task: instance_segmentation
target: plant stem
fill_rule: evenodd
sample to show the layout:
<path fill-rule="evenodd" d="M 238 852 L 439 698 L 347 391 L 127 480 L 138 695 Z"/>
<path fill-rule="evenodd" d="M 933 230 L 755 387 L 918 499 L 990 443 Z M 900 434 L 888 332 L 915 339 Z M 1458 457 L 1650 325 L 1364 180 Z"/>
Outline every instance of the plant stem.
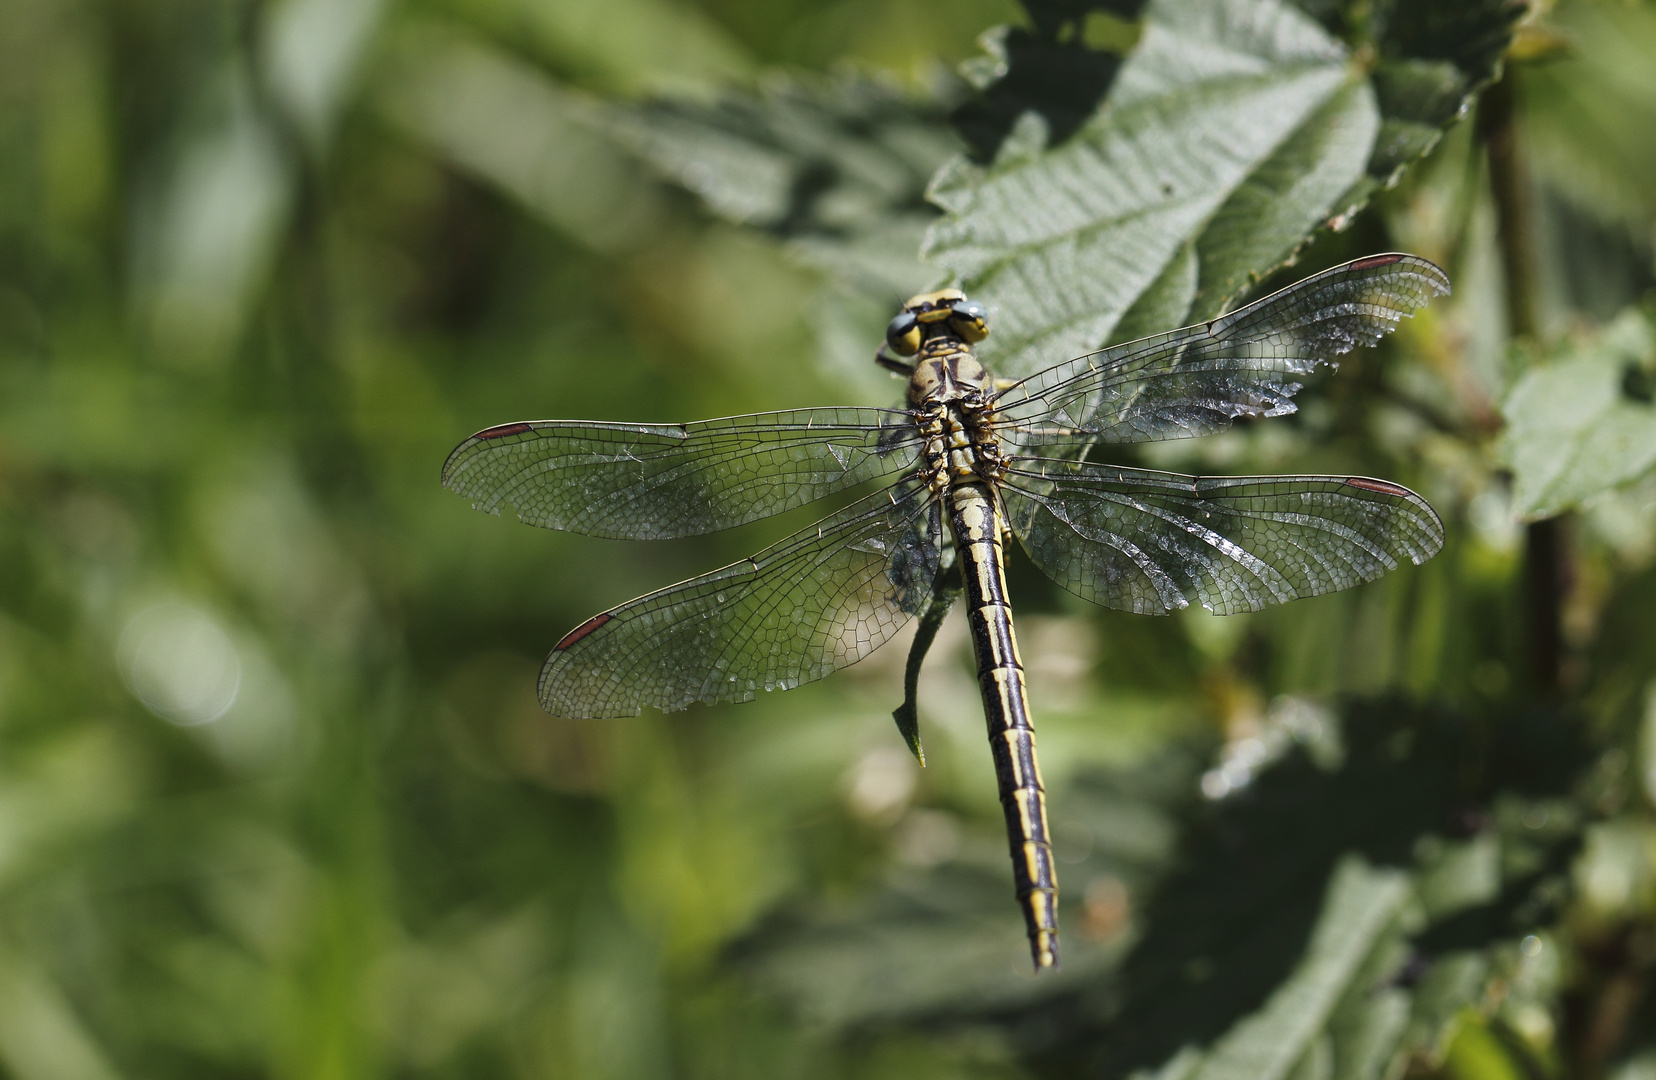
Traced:
<path fill-rule="evenodd" d="M 1479 102 L 1478 133 L 1486 147 L 1491 193 L 1496 209 L 1509 332 L 1514 339 L 1538 337 L 1535 233 L 1532 189 L 1515 120 L 1510 68 L 1485 92 Z M 1559 690 L 1563 668 L 1564 644 L 1561 629 L 1562 602 L 1570 579 L 1562 518 L 1553 517 L 1527 524 L 1523 574 L 1526 680 L 1536 696 L 1551 697 Z"/>

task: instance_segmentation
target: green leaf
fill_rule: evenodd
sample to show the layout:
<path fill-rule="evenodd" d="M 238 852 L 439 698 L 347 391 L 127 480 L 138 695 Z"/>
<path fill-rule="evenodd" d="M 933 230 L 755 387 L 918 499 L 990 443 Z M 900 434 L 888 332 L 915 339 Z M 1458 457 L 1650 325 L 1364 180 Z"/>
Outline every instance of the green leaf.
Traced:
<path fill-rule="evenodd" d="M 1134 335 L 1214 315 L 1283 262 L 1322 224 L 1342 227 L 1376 190 L 1432 145 L 1491 70 L 1490 48 L 1505 43 L 1512 7 L 1480 3 L 1454 19 L 1432 19 L 1430 34 L 1408 25 L 1399 6 L 1397 24 L 1409 32 L 1368 46 L 1382 56 L 1371 73 L 1310 17 L 1276 0 L 1155 0 L 1145 14 L 1143 35 L 1096 112 L 1066 141 L 1054 110 L 1032 107 L 1019 117 L 987 166 L 959 156 L 934 179 L 930 196 L 948 212 L 929 231 L 924 252 L 991 308 L 996 330 L 981 351 L 994 371 L 1015 377 Z M 1159 325 L 1131 311 L 1152 291 Z M 1193 281 L 1179 266 L 1193 249 L 1198 269 Z"/>
<path fill-rule="evenodd" d="M 1518 379 L 1500 407 L 1507 424 L 1501 452 L 1514 474 L 1513 500 L 1518 513 L 1531 518 L 1547 517 L 1575 507 L 1594 496 L 1647 475 L 1656 465 L 1656 409 L 1651 400 L 1656 358 L 1656 335 L 1645 315 L 1630 309 L 1597 334 L 1568 342 Z"/>
<path fill-rule="evenodd" d="M 1656 223 L 1656 186 L 1649 181 L 1656 172 L 1656 141 L 1648 136 L 1656 127 L 1656 85 L 1648 59 L 1656 48 L 1656 9 L 1649 5 L 1576 3 L 1558 6 L 1549 13 L 1571 47 L 1547 63 L 1527 65 L 1516 71 L 1518 96 L 1524 112 L 1526 142 L 1532 147 L 1535 170 L 1544 182 L 1599 221 L 1625 221 L 1636 233 Z"/>
<path fill-rule="evenodd" d="M 1567 867 L 1578 825 L 1561 821 L 1543 836 L 1524 825 L 1528 799 L 1559 794 L 1588 757 L 1546 718 L 1511 718 L 1498 757 L 1483 744 L 1473 724 L 1375 701 L 1349 705 L 1341 722 L 1344 762 L 1327 772 L 1296 752 L 1190 822 L 1176 868 L 1135 912 L 1144 931 L 1117 975 L 1119 1004 L 1051 1040 L 1042 1053 L 1056 1060 L 1083 1057 L 1115 1076 L 1171 1060 L 1182 1048 L 1203 1050 L 1202 1067 L 1228 1070 L 1249 1059 L 1266 1075 L 1281 1075 L 1282 1061 L 1258 1057 L 1262 1030 L 1297 1042 L 1297 1054 L 1311 1054 L 1321 1031 L 1331 1040 L 1338 1076 L 1378 1076 L 1403 1048 L 1428 1046 L 1485 984 L 1440 973 L 1483 950 L 1546 915 L 1532 900 L 1540 880 Z M 1407 880 L 1408 906 L 1366 940 L 1358 967 L 1340 966 L 1321 944 L 1332 922 L 1354 918 L 1339 900 L 1342 875 L 1396 874 Z M 1283 994 L 1322 1017 L 1311 1030 L 1276 1023 Z M 1481 775 L 1488 811 L 1469 801 L 1463 777 Z M 1077 1002 L 1062 990 L 1039 1006 L 1063 1014 Z M 1421 993 L 1413 993 L 1402 976 L 1412 964 L 1425 970 Z M 1342 987 L 1330 973 L 1350 972 Z"/>
<path fill-rule="evenodd" d="M 1393 183 L 1402 167 L 1434 146 L 1444 127 L 1464 114 L 1470 94 L 1488 83 L 1496 74 L 1499 60 L 1510 40 L 1512 24 L 1527 10 L 1522 0 L 1470 0 L 1446 5 L 1435 0 L 1382 0 L 1372 9 L 1373 47 L 1380 57 L 1372 76 L 1385 120 L 1367 170 L 1376 183 Z M 1366 199 L 1372 185 L 1359 196 Z"/>
<path fill-rule="evenodd" d="M 1126 311 L 1247 182 L 1282 151 L 1297 159 L 1294 135 L 1310 124 L 1337 131 L 1333 141 L 1362 148 L 1344 159 L 1297 169 L 1316 190 L 1297 191 L 1301 207 L 1312 207 L 1274 247 L 1278 256 L 1301 240 L 1311 223 L 1361 177 L 1370 129 L 1378 124 L 1371 98 L 1343 93 L 1352 81 L 1343 48 L 1308 19 L 1287 6 L 1255 0 L 1229 0 L 1220 4 L 1162 0 L 1148 10 L 1143 38 L 1121 71 L 1102 109 L 1069 142 L 1050 148 L 1041 114 L 1026 112 L 995 163 L 984 168 L 959 157 L 932 182 L 931 197 L 949 212 L 928 233 L 925 252 L 992 308 L 996 331 L 982 349 L 993 370 L 1018 376 L 1101 346 Z M 1281 178 L 1257 190 L 1282 189 Z"/>
<path fill-rule="evenodd" d="M 1353 81 L 1341 87 L 1236 187 L 1195 241 L 1200 263 L 1199 292 L 1185 321 L 1207 319 L 1222 313 L 1229 300 L 1243 293 L 1265 273 L 1282 263 L 1328 216 L 1341 200 L 1328 201 L 1351 183 L 1352 166 L 1377 138 L 1376 106 L 1369 85 Z M 1344 196 L 1347 214 L 1353 212 L 1349 193 Z"/>
<path fill-rule="evenodd" d="M 1296 970 L 1279 986 L 1259 1011 L 1241 1021 L 1219 1040 L 1191 1076 L 1196 1080 L 1273 1080 L 1299 1074 L 1294 1067 L 1303 1061 L 1314 1062 L 1319 1053 L 1338 1057 L 1329 1023 L 1343 999 L 1369 991 L 1356 977 L 1365 971 L 1365 961 L 1384 946 L 1387 932 L 1394 929 L 1409 897 L 1408 875 L 1400 871 L 1373 867 L 1358 858 L 1347 858 L 1335 870 L 1309 945 Z M 1372 1024 L 1347 1014 L 1337 1033 L 1373 1040 Z"/>
<path fill-rule="evenodd" d="M 959 854 L 933 868 L 899 867 L 868 895 L 851 904 L 802 903 L 781 911 L 737 946 L 732 955 L 739 969 L 770 996 L 832 1028 L 853 1028 L 918 1015 L 953 1017 L 1007 1009 L 1036 1008 L 1057 989 L 1078 992 L 1107 983 L 1130 943 L 1125 924 L 1082 929 L 1091 916 L 1081 887 L 1063 915 L 1064 959 L 1059 972 L 1032 977 L 1023 920 L 1008 898 L 1005 843 L 998 817 L 964 843 Z M 1062 800 L 1065 821 L 1093 838 L 1085 857 L 1063 865 L 1063 880 L 1077 883 L 1110 882 L 1121 921 L 1126 919 L 1125 897 L 1146 891 L 1169 870 L 1177 834 L 1177 809 L 1191 798 L 1201 764 L 1211 746 L 1177 745 L 1129 769 L 1099 771 L 1052 788 L 1052 800 Z"/>
<path fill-rule="evenodd" d="M 919 241 L 936 212 L 923 201 L 926 184 L 938 167 L 960 148 L 945 122 L 944 103 L 903 94 L 883 82 L 849 72 L 832 78 L 771 78 L 756 95 L 730 90 L 713 103 L 666 98 L 639 106 L 611 105 L 607 128 L 667 180 L 691 190 L 718 216 L 783 238 L 803 260 L 853 288 L 890 304 L 926 286 L 937 273 L 917 260 Z"/>
<path fill-rule="evenodd" d="M 595 250 L 618 253 L 636 250 L 659 230 L 664 219 L 663 194 L 635 163 L 602 134 L 603 106 L 558 84 L 531 65 L 501 49 L 454 34 L 453 29 L 435 23 L 404 32 L 388 66 L 394 75 L 381 80 L 377 101 L 393 122 L 462 170 L 506 192 L 553 226 Z M 479 122 L 496 116 L 511 116 L 511 124 Z"/>
<path fill-rule="evenodd" d="M 1041 115 L 1056 142 L 1065 140 L 1089 120 L 1120 70 L 1122 57 L 1141 36 L 1143 0 L 1023 0 L 1030 27 L 1004 26 L 991 30 L 979 39 L 986 55 L 967 62 L 962 74 L 982 92 L 956 109 L 950 119 L 969 147 L 974 161 L 992 161 L 1024 112 L 1033 111 Z"/>
<path fill-rule="evenodd" d="M 1481 1002 L 1491 979 L 1505 977 L 1498 949 L 1552 918 L 1551 893 L 1578 850 L 1581 820 L 1558 803 L 1590 756 L 1554 716 L 1515 716 L 1503 720 L 1503 742 L 1492 748 L 1474 723 L 1383 702 L 1351 703 L 1340 723 L 1343 761 L 1291 749 L 1278 764 L 1215 803 L 1196 796 L 1200 748 L 1187 746 L 1122 769 L 1083 775 L 1051 796 L 1100 846 L 1063 870 L 1065 968 L 1040 980 L 1006 970 L 1023 944 L 1014 915 L 995 912 L 998 852 L 991 842 L 925 875 L 909 870 L 854 908 L 796 912 L 748 939 L 742 965 L 766 989 L 834 1027 L 859 1026 L 909 1016 L 1002 1028 L 1025 1056 L 1054 1072 L 1196 1078 L 1331 1077 L 1376 1080 L 1407 1054 L 1436 1054 L 1463 1010 Z M 1120 891 L 1119 909 L 1131 911 L 1131 929 L 1111 938 L 1099 934 L 1100 882 Z M 1285 740 L 1315 739 L 1303 725 Z M 1135 848 L 1132 836 L 1160 838 Z"/>

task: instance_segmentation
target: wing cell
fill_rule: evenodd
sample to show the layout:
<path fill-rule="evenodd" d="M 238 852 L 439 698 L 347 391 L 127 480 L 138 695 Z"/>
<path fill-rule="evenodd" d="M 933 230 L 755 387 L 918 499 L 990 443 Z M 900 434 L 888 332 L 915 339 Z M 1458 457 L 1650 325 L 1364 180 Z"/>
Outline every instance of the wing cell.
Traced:
<path fill-rule="evenodd" d="M 696 703 L 749 701 L 763 691 L 787 689 L 815 680 L 865 657 L 928 605 L 941 556 L 942 524 L 935 497 L 919 483 L 908 481 L 869 496 L 745 560 L 639 598 L 590 619 L 560 641 L 544 664 L 539 681 L 539 699 L 549 713 L 571 717 L 637 716 L 645 705 L 672 712 Z"/>
<path fill-rule="evenodd" d="M 1271 604 L 1332 592 L 1375 579 L 1407 560 L 1419 564 L 1434 556 L 1443 544 L 1442 522 L 1421 496 L 1389 482 L 1335 476 L 1199 477 L 1078 462 L 1023 459 L 1014 463 L 1003 491 L 1011 524 L 1035 564 L 1063 587 L 1096 604 L 1139 613 L 1166 613 L 1196 603 L 1220 615 L 1255 610 Z"/>
<path fill-rule="evenodd" d="M 1449 280 L 1435 264 L 1410 255 L 1380 255 L 1328 270 L 1214 320 L 1114 347 L 1055 366 L 1002 390 L 997 397 L 998 428 L 1007 442 L 1048 455 L 1079 454 L 1093 443 L 1132 443 L 1203 435 L 1224 429 L 1240 416 L 1279 416 L 1296 410 L 1291 398 L 1302 387 L 1298 379 L 1353 348 L 1374 343 L 1435 296 L 1450 292 Z"/>
<path fill-rule="evenodd" d="M 705 534 L 780 513 L 866 481 L 897 473 L 914 464 L 917 436 L 906 412 L 846 407 L 763 413 L 677 425 L 560 421 L 517 422 L 483 430 L 451 452 L 442 472 L 443 485 L 473 500 L 473 507 L 496 515 L 508 503 L 526 524 L 595 536 L 630 539 L 656 539 Z"/>

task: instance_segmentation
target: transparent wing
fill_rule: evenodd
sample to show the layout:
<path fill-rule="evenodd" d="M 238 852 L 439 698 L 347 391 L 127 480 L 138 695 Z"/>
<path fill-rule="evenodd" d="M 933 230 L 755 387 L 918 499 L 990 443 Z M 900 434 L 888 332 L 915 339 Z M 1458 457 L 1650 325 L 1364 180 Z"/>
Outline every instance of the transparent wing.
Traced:
<path fill-rule="evenodd" d="M 1215 320 L 1107 349 L 1045 370 L 998 393 L 999 430 L 1008 443 L 1053 454 L 1076 453 L 1091 443 L 1128 443 L 1197 436 L 1221 430 L 1239 416 L 1277 416 L 1295 411 L 1291 398 L 1300 388 L 1298 377 L 1359 345 L 1371 345 L 1436 295 L 1449 293 L 1449 280 L 1437 266 L 1415 256 L 1391 254 L 1367 258 L 1325 271 Z"/>
<path fill-rule="evenodd" d="M 762 691 L 791 688 L 823 677 L 868 655 L 928 604 L 940 557 L 941 521 L 933 496 L 921 484 L 906 481 L 855 503 L 746 560 L 647 595 L 592 618 L 565 637 L 551 652 L 539 679 L 539 700 L 551 714 L 574 717 L 636 716 L 645 705 L 672 712 L 696 703 L 748 701 Z"/>
<path fill-rule="evenodd" d="M 1424 499 L 1405 488 L 1380 480 L 1331 476 L 1198 477 L 1077 462 L 1022 459 L 1014 463 L 1002 488 L 1011 524 L 1035 564 L 1066 589 L 1106 607 L 1142 613 L 1164 613 L 1196 603 L 1220 615 L 1255 610 L 1270 604 L 1336 591 L 1380 576 L 1407 560 L 1418 564 L 1434 556 L 1443 544 L 1442 523 Z"/>
<path fill-rule="evenodd" d="M 899 472 L 915 463 L 917 436 L 906 412 L 867 408 L 824 408 L 754 414 L 678 425 L 654 425 L 569 421 L 535 421 L 500 425 L 475 434 L 453 450 L 442 470 L 443 485 L 472 499 L 475 508 L 498 515 L 502 503 L 511 504 L 524 523 L 596 536 L 632 539 L 658 539 L 708 533 L 776 514 L 866 481 Z"/>

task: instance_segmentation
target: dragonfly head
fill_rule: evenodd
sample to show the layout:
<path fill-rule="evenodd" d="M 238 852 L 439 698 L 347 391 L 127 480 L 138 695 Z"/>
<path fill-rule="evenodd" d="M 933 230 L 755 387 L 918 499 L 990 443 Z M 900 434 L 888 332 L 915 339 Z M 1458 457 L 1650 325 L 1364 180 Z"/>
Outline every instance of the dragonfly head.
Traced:
<path fill-rule="evenodd" d="M 887 328 L 887 345 L 901 356 L 914 356 L 925 338 L 947 332 L 969 343 L 978 343 L 988 335 L 987 312 L 982 304 L 968 299 L 961 290 L 952 288 L 918 295 L 909 299 Z"/>

